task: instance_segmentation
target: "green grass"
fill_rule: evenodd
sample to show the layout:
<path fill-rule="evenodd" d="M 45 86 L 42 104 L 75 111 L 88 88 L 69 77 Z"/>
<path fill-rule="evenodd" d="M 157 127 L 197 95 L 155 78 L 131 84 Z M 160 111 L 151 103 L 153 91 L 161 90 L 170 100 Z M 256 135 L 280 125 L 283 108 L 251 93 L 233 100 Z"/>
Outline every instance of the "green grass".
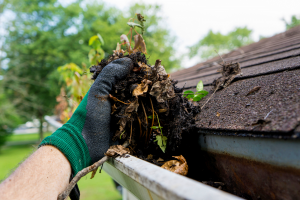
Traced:
<path fill-rule="evenodd" d="M 32 134 L 25 134 L 15 135 L 15 134 L 8 136 L 7 141 L 10 142 L 26 141 L 34 141 L 34 140 L 38 141 L 39 139 L 39 135 L 36 133 Z M 44 137 L 46 137 L 52 134 L 51 132 L 46 132 L 45 134 L 44 132 Z"/>
<path fill-rule="evenodd" d="M 107 200 L 122 200 L 121 196 L 115 188 L 112 179 L 103 170 L 101 174 L 97 172 L 96 176 L 92 179 L 90 179 L 90 174 L 80 180 L 78 184 L 80 189 L 81 195 L 81 199 L 86 200 L 104 199 Z M 0 151 L 0 180 L 2 180 L 10 174 L 18 165 L 21 162 L 29 156 L 37 147 L 33 145 L 20 145 L 18 146 L 9 146 L 3 147 Z M 20 141 L 26 141 L 23 137 L 19 137 L 24 135 L 16 135 L 17 137 L 13 138 L 15 142 Z M 32 136 L 26 138 L 32 140 Z M 16 140 L 18 138 L 21 140 Z"/>

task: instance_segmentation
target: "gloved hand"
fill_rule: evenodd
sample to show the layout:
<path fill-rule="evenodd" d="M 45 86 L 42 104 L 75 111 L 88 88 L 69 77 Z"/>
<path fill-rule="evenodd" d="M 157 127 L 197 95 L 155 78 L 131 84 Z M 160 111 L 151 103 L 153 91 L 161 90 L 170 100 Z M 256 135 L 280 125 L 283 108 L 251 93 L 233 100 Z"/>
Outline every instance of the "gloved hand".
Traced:
<path fill-rule="evenodd" d="M 105 67 L 103 69 L 94 82 L 89 91 L 85 96 L 72 116 L 69 121 L 51 135 L 44 139 L 39 146 L 40 147 L 44 145 L 51 145 L 57 148 L 66 156 L 70 163 L 72 168 L 72 175 L 76 175 L 79 171 L 88 166 L 101 159 L 109 147 L 109 143 L 111 139 L 110 130 L 110 122 L 111 104 L 108 97 L 113 85 L 117 83 L 117 81 L 125 78 L 129 73 L 132 68 L 132 61 L 128 58 L 122 58 L 111 62 Z"/>

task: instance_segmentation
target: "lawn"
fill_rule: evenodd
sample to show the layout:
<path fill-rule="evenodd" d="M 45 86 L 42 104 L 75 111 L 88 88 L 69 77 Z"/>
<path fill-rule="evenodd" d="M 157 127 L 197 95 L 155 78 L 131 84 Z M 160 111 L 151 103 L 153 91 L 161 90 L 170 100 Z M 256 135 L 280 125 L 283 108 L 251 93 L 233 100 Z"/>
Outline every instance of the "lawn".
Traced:
<path fill-rule="evenodd" d="M 122 200 L 121 196 L 115 188 L 112 180 L 103 170 L 101 174 L 97 173 L 93 180 L 90 179 L 90 173 L 87 177 L 83 177 L 79 182 L 79 186 L 81 194 L 81 199 L 86 200 L 104 199 L 105 200 Z M 4 179 L 7 175 L 11 173 L 13 169 L 15 169 L 18 165 L 21 162 L 33 152 L 37 147 L 33 145 L 19 145 L 17 146 L 7 146 L 2 148 L 0 152 L 0 180 Z M 9 140 L 15 142 L 22 141 L 35 140 L 36 136 L 32 136 L 33 134 L 28 135 L 15 135 L 15 137 L 12 136 Z M 26 140 L 23 138 L 27 138 Z"/>
<path fill-rule="evenodd" d="M 35 141 L 33 140 L 38 141 L 39 139 L 39 135 L 36 133 L 32 133 L 34 134 L 22 134 L 16 135 L 14 134 L 9 136 L 7 141 L 9 142 L 30 141 Z M 51 132 L 46 132 L 45 134 L 44 132 L 44 137 L 46 137 L 52 134 Z"/>

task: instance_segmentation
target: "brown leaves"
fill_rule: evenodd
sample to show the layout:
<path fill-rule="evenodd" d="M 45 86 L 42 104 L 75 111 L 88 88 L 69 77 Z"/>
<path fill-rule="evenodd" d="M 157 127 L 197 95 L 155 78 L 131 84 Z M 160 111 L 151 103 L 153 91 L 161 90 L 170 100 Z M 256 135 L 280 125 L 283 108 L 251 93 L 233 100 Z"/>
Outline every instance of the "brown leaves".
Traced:
<path fill-rule="evenodd" d="M 146 45 L 142 36 L 143 35 L 138 34 L 134 36 L 134 40 L 135 44 L 134 48 L 134 52 L 140 51 L 145 54 L 147 54 Z"/>
<path fill-rule="evenodd" d="M 187 163 L 185 159 L 182 155 L 178 156 L 172 156 L 177 159 L 179 160 L 171 160 L 167 162 L 163 165 L 160 167 L 173 172 L 182 175 L 187 175 L 188 171 L 188 167 Z"/>
<path fill-rule="evenodd" d="M 125 154 L 129 154 L 130 152 L 130 150 L 129 149 L 124 147 L 121 145 L 114 145 L 110 147 L 105 154 L 105 155 L 109 157 L 124 156 Z"/>
<path fill-rule="evenodd" d="M 175 97 L 174 87 L 173 87 L 171 78 L 170 77 L 166 72 L 164 68 L 161 64 L 161 60 L 157 60 L 155 65 L 153 68 L 153 76 L 155 76 L 153 79 L 155 80 L 151 89 L 150 94 L 151 95 L 157 98 L 155 99 L 160 103 L 166 102 L 166 101 Z"/>
<path fill-rule="evenodd" d="M 154 83 L 151 89 L 150 94 L 151 95 L 157 98 L 155 99 L 160 103 L 166 102 L 166 101 L 175 97 L 174 87 L 173 86 L 170 78 L 167 78 L 167 80 L 158 81 Z"/>
<path fill-rule="evenodd" d="M 222 88 L 225 88 L 232 82 L 236 75 L 241 74 L 241 68 L 239 63 L 238 62 L 236 63 L 230 63 L 222 65 L 223 66 L 220 70 L 221 74 L 222 72 L 222 77 L 219 78 L 214 81 L 213 83 L 215 90 L 218 90 Z"/>
<path fill-rule="evenodd" d="M 139 85 L 133 90 L 132 95 L 133 96 L 143 96 L 146 92 L 147 94 L 148 89 L 148 85 L 152 84 L 153 83 L 149 80 L 146 79 L 142 80 L 141 84 L 137 84 Z"/>

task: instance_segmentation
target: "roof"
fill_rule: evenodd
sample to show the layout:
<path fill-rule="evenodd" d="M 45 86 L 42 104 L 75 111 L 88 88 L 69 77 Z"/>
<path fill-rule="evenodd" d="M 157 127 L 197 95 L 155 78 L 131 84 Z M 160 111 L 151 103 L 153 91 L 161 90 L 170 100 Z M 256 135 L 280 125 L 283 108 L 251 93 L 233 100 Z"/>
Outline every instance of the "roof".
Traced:
<path fill-rule="evenodd" d="M 258 42 L 242 47 L 222 56 L 226 63 L 235 62 L 239 62 L 242 70 L 242 76 L 238 75 L 228 87 L 216 92 L 209 102 L 204 106 L 201 112 L 197 117 L 197 125 L 200 129 L 214 132 L 220 134 L 230 134 L 237 135 L 242 134 L 266 137 L 268 135 L 276 137 L 288 136 L 294 138 L 300 137 L 299 129 L 300 123 L 300 25 L 282 33 L 278 34 L 272 37 L 263 39 Z M 173 79 L 178 81 L 178 86 L 182 87 L 195 89 L 197 83 L 202 80 L 207 91 L 211 90 L 213 81 L 222 76 L 217 70 L 221 68 L 221 60 L 219 55 L 207 61 L 200 63 L 190 68 L 184 69 L 171 74 Z M 212 90 L 208 95 L 199 102 L 201 107 L 212 94 Z M 247 95 L 253 88 L 258 89 L 251 94 Z"/>

